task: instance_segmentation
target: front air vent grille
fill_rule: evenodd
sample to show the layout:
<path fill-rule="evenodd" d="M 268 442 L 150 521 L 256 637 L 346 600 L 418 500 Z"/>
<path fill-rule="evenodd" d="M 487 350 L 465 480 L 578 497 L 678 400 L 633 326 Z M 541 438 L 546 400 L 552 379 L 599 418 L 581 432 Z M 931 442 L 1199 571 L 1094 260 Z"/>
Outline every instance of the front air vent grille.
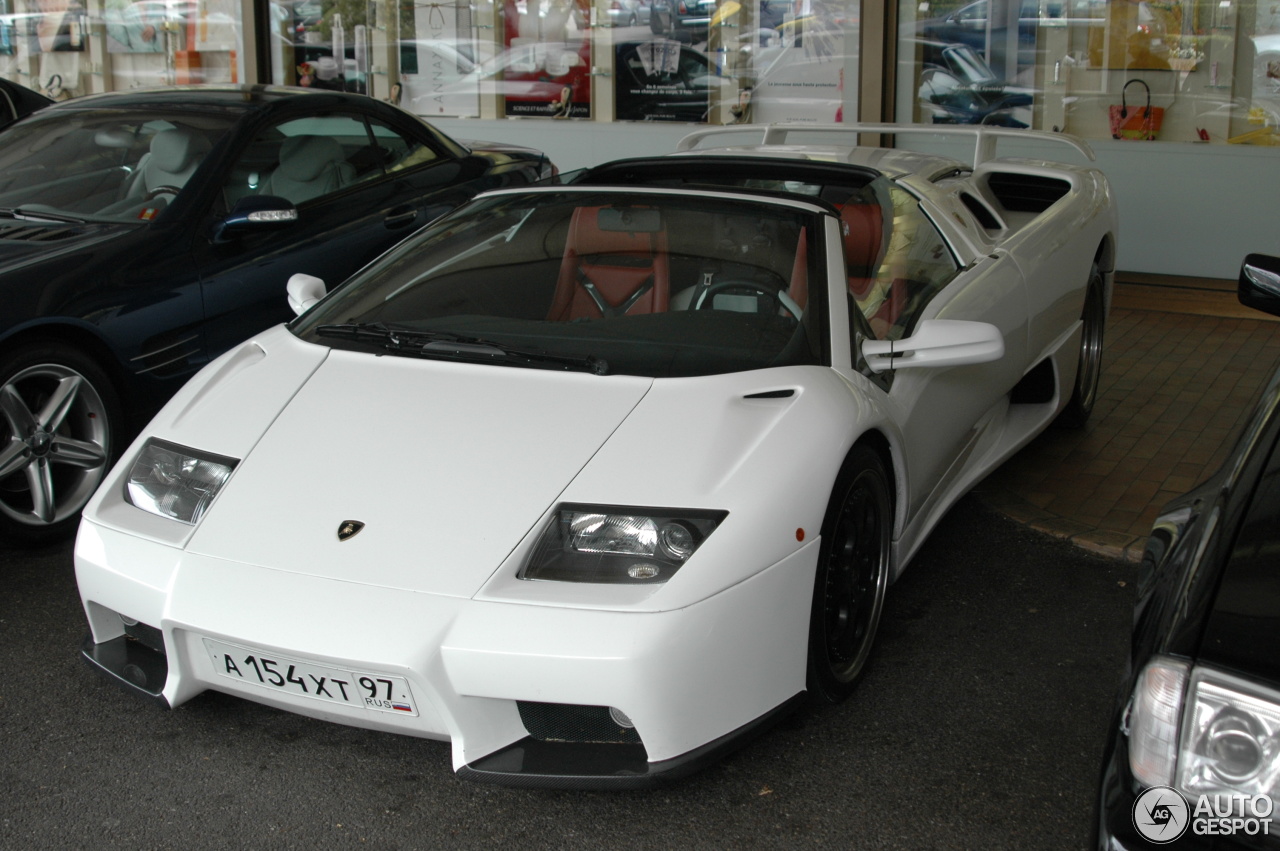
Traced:
<path fill-rule="evenodd" d="M 987 185 L 991 192 L 1007 210 L 1017 212 L 1041 213 L 1070 192 L 1071 186 L 1069 182 L 1061 179 L 1007 172 L 993 172 L 987 178 Z"/>
<path fill-rule="evenodd" d="M 524 701 L 517 701 L 519 713 L 526 729 L 532 738 L 542 741 L 604 744 L 640 744 L 641 740 L 635 728 L 621 726 L 614 718 L 609 707 L 543 703 Z"/>

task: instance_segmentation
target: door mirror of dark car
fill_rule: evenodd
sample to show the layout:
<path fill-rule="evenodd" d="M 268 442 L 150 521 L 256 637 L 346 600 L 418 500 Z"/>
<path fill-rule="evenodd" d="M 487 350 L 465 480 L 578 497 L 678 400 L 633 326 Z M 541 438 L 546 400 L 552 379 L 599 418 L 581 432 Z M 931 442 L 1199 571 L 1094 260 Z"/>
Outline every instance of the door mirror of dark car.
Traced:
<path fill-rule="evenodd" d="M 1246 257 L 1241 269 L 1238 284 L 1238 299 L 1242 304 L 1280 317 L 1280 258 L 1261 254 L 1251 254 Z"/>
<path fill-rule="evenodd" d="M 213 236 L 215 242 L 226 242 L 238 235 L 246 232 L 277 227 L 294 222 L 298 217 L 298 212 L 293 203 L 282 197 L 267 195 L 253 195 L 244 197 L 237 201 L 228 215 L 215 225 Z"/>
<path fill-rule="evenodd" d="M 303 273 L 296 273 L 289 278 L 287 285 L 287 292 L 289 305 L 296 315 L 301 315 L 320 300 L 326 293 L 326 287 L 323 280 L 317 277 Z"/>
<path fill-rule="evenodd" d="M 899 340 L 869 340 L 863 343 L 862 351 L 868 367 L 874 372 L 878 373 L 909 368 L 934 368 L 984 363 L 997 360 L 1004 355 L 1003 335 L 996 326 L 982 322 L 955 320 L 926 320 L 921 322 L 912 336 Z"/>

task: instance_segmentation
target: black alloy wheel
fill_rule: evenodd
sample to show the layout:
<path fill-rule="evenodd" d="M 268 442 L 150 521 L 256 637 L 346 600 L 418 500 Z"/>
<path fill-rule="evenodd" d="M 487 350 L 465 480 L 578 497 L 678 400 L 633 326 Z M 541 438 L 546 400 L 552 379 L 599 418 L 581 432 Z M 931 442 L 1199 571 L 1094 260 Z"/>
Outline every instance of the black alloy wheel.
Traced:
<path fill-rule="evenodd" d="M 115 390 L 109 378 L 92 360 L 80 352 L 57 342 L 36 342 L 0 356 L 0 535 L 7 541 L 28 544 L 41 543 L 72 535 L 78 523 L 79 514 L 109 470 L 120 417 Z"/>
<path fill-rule="evenodd" d="M 837 703 L 850 695 L 866 667 L 878 625 L 888 582 L 893 515 L 891 488 L 886 470 L 877 452 L 861 444 L 851 451 L 840 473 L 823 524 L 810 626 L 807 681 L 811 696 L 817 703 Z"/>

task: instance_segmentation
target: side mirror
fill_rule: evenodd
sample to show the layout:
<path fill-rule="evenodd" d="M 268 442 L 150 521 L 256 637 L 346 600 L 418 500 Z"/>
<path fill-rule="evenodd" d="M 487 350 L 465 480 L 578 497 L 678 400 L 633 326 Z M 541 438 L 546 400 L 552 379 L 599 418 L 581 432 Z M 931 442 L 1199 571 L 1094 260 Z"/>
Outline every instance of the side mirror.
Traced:
<path fill-rule="evenodd" d="M 326 295 L 326 289 L 324 281 L 317 277 L 303 273 L 296 273 L 287 280 L 287 291 L 289 305 L 296 315 L 301 315 Z"/>
<path fill-rule="evenodd" d="M 1249 254 L 1245 259 L 1240 272 L 1238 284 L 1238 300 L 1243 304 L 1270 314 L 1280 316 L 1280 258 L 1261 254 Z"/>
<path fill-rule="evenodd" d="M 956 320 L 926 320 L 921 322 L 912 336 L 896 341 L 867 340 L 861 349 L 869 368 L 877 373 L 908 368 L 935 368 L 984 363 L 997 360 L 1004 355 L 1003 337 L 999 329 L 990 323 Z"/>
<path fill-rule="evenodd" d="M 215 243 L 225 243 L 237 235 L 248 231 L 280 226 L 294 222 L 298 217 L 297 209 L 292 202 L 282 197 L 266 195 L 253 195 L 244 197 L 237 201 L 228 215 L 214 226 L 213 239 Z"/>

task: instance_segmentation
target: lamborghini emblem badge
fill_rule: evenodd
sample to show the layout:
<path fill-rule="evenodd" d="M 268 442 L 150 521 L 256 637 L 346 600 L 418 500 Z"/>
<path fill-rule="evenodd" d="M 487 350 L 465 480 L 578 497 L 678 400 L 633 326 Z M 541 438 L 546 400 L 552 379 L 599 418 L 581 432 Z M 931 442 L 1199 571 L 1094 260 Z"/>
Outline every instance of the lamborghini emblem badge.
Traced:
<path fill-rule="evenodd" d="M 365 526 L 363 522 L 352 520 L 346 520 L 341 523 L 338 529 L 337 534 L 339 541 L 345 541 L 357 535 Z"/>

